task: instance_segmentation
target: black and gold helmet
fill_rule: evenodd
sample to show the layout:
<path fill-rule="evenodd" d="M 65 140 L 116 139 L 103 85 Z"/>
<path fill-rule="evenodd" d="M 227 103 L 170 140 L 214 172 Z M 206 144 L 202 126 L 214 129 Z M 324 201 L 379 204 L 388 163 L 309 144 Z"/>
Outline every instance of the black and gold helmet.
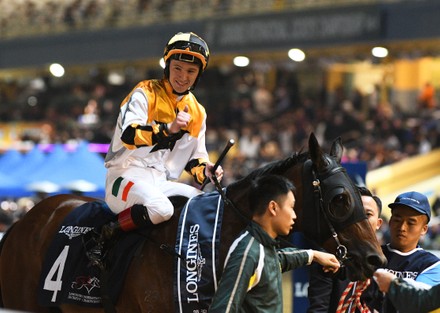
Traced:
<path fill-rule="evenodd" d="M 163 56 L 165 63 L 165 77 L 169 79 L 169 66 L 171 59 L 198 64 L 200 68 L 199 74 L 195 83 L 190 90 L 193 90 L 201 75 L 207 67 L 209 60 L 209 55 L 210 55 L 208 46 L 202 38 L 193 32 L 179 32 L 170 39 L 165 48 Z"/>

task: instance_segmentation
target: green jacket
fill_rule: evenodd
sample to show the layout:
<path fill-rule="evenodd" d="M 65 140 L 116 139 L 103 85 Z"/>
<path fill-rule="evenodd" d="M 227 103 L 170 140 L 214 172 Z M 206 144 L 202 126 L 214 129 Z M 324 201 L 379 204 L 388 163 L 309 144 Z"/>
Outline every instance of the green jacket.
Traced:
<path fill-rule="evenodd" d="M 392 281 L 388 293 L 388 297 L 391 301 L 396 309 L 401 313 L 412 313 L 416 312 L 421 313 L 429 312 L 440 308 L 440 284 L 434 286 L 427 290 L 415 287 L 403 279 L 399 278 Z"/>
<path fill-rule="evenodd" d="M 209 311 L 211 313 L 250 312 L 260 312 L 283 313 L 282 287 L 282 272 L 291 270 L 309 264 L 309 255 L 307 251 L 293 248 L 277 249 L 277 242 L 266 233 L 258 224 L 252 222 L 231 246 L 225 263 L 225 267 L 214 298 Z"/>

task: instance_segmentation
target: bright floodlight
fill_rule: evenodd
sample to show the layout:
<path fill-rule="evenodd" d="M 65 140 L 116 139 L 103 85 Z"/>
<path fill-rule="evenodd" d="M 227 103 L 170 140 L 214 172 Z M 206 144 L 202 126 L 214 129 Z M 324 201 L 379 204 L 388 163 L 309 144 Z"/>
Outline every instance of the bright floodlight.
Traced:
<path fill-rule="evenodd" d="M 249 65 L 250 61 L 248 57 L 242 56 L 238 56 L 233 59 L 233 64 L 238 67 L 245 67 Z"/>
<path fill-rule="evenodd" d="M 296 62 L 300 62 L 304 61 L 305 57 L 305 54 L 302 50 L 295 48 L 288 50 L 288 54 L 289 58 Z"/>
<path fill-rule="evenodd" d="M 162 57 L 159 62 L 160 66 L 164 69 L 166 65 L 164 60 Z"/>
<path fill-rule="evenodd" d="M 387 49 L 383 47 L 374 47 L 372 50 L 372 55 L 375 57 L 379 58 L 383 58 L 387 56 L 388 54 L 388 49 Z"/>
<path fill-rule="evenodd" d="M 65 72 L 65 70 L 63 66 L 57 63 L 54 63 L 50 65 L 49 69 L 51 74 L 56 77 L 60 77 L 64 76 Z"/>
<path fill-rule="evenodd" d="M 114 85 L 122 85 L 125 81 L 125 80 L 124 76 L 119 73 L 115 72 L 110 72 L 108 75 L 108 80 L 109 84 Z"/>

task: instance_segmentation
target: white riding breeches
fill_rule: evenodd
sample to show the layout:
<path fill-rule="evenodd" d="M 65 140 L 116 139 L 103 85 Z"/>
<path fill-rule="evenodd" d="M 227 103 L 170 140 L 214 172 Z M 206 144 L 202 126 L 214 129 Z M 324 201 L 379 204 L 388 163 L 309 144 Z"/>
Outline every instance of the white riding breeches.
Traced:
<path fill-rule="evenodd" d="M 105 201 L 113 212 L 117 214 L 128 208 L 136 204 L 142 204 L 147 208 L 151 221 L 156 224 L 166 221 L 171 218 L 174 212 L 173 206 L 167 197 L 175 195 L 181 195 L 190 198 L 202 193 L 202 191 L 192 186 L 183 183 L 170 181 L 166 179 L 166 174 L 154 168 L 141 169 L 137 168 L 130 168 L 118 173 L 112 171 L 108 171 L 106 181 L 106 188 Z"/>

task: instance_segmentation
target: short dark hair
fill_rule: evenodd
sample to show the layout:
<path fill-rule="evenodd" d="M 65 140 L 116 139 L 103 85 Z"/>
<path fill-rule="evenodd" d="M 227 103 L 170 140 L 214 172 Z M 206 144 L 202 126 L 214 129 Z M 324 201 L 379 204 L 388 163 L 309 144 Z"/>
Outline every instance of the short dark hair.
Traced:
<path fill-rule="evenodd" d="M 273 200 L 278 201 L 281 196 L 286 196 L 291 190 L 294 194 L 296 190 L 294 185 L 291 181 L 284 177 L 279 175 L 266 175 L 259 177 L 252 181 L 249 196 L 250 210 L 253 215 L 262 215 L 265 211 L 269 202 Z"/>
<path fill-rule="evenodd" d="M 367 196 L 372 197 L 375 202 L 376 202 L 378 209 L 378 214 L 380 217 L 382 210 L 382 203 L 379 197 L 375 195 L 373 195 L 371 191 L 367 188 L 363 186 L 357 186 L 358 189 L 362 197 L 363 196 Z"/>

